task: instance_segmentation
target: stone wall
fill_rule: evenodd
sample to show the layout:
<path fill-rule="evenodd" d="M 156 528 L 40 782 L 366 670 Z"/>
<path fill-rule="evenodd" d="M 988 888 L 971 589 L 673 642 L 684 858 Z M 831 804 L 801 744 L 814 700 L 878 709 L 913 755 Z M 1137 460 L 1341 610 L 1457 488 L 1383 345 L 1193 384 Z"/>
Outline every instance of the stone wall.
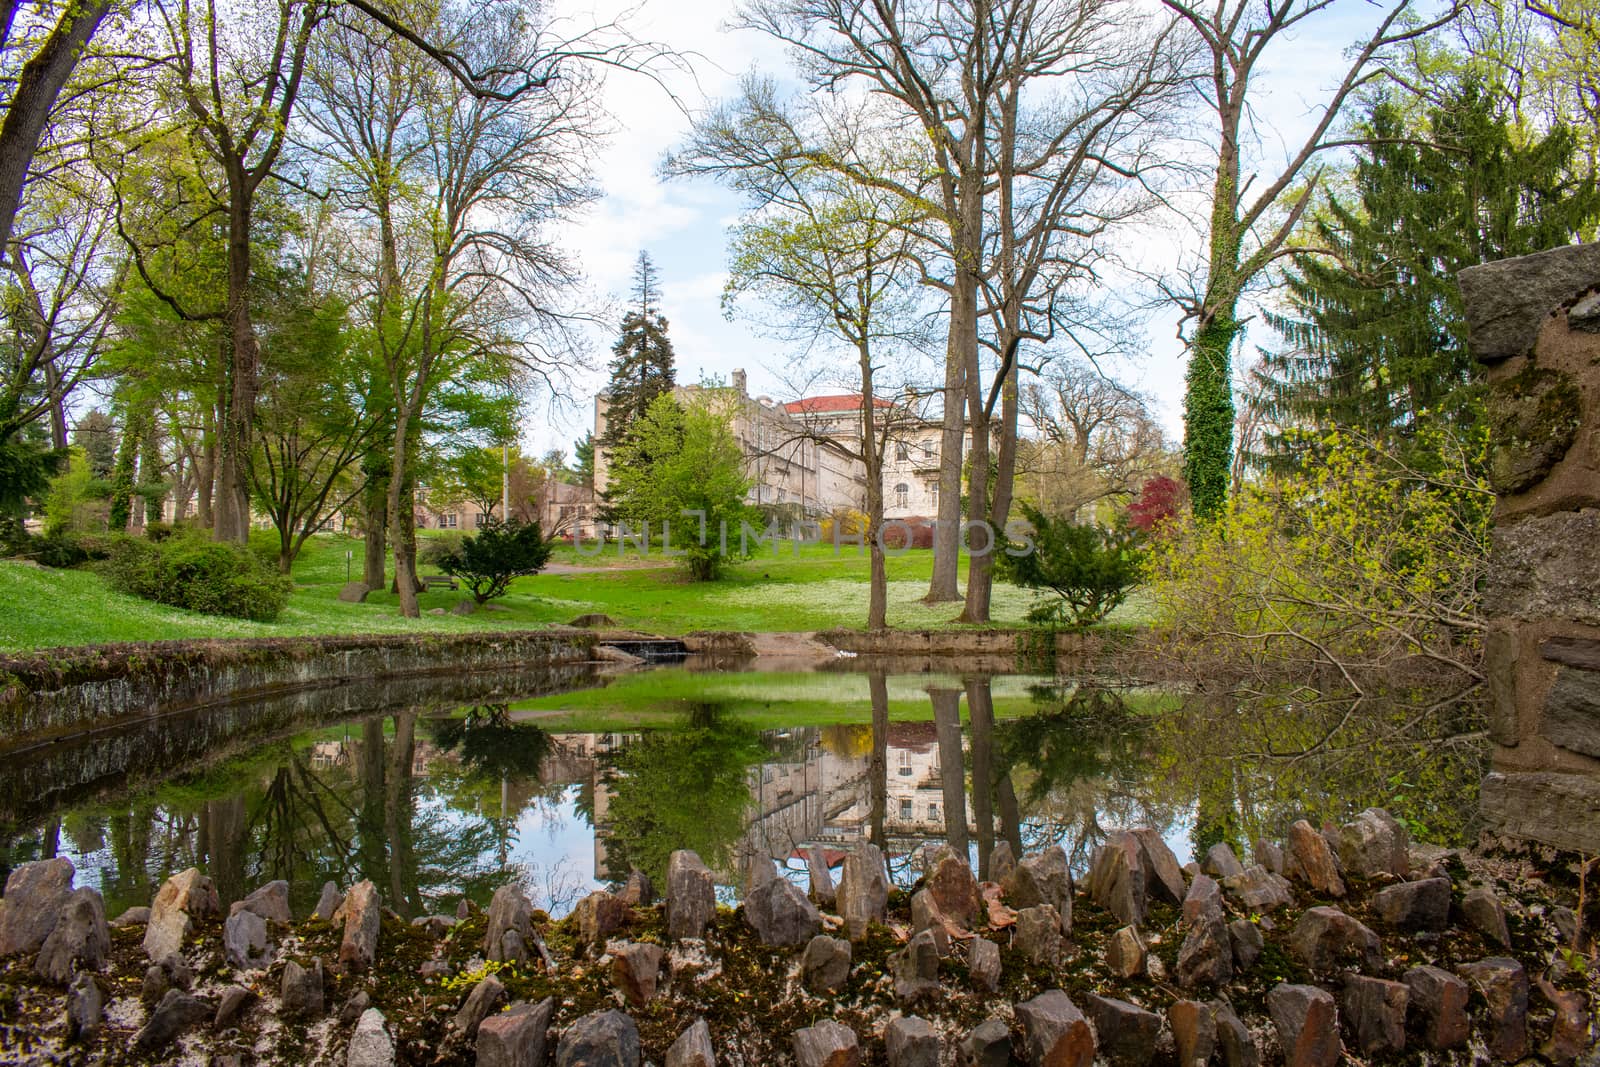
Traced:
<path fill-rule="evenodd" d="M 1482 812 L 1490 830 L 1590 853 L 1600 851 L 1600 244 L 1586 244 L 1469 268 L 1460 274 L 1474 357 L 1487 367 L 1491 478 L 1499 495 L 1485 608 L 1489 626 L 1484 647 L 1494 765 L 1482 788 Z"/>

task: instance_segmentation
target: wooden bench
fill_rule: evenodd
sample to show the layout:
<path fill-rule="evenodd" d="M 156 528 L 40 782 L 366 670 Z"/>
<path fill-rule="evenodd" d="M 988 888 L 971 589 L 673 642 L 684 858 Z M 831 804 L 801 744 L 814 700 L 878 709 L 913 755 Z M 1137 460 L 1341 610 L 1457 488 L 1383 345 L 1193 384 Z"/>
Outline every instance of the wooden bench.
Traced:
<path fill-rule="evenodd" d="M 459 589 L 459 584 L 454 577 L 447 575 L 428 575 L 421 578 L 426 591 L 432 591 L 437 588 L 445 588 L 453 591 Z"/>

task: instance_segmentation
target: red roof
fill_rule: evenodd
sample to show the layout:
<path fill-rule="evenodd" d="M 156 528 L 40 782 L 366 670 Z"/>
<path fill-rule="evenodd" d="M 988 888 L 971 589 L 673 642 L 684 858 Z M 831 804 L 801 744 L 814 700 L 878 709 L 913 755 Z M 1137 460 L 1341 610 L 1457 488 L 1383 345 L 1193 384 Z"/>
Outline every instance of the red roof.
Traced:
<path fill-rule="evenodd" d="M 859 410 L 861 403 L 861 394 L 847 394 L 804 398 L 783 404 L 785 411 L 794 414 L 827 413 Z M 877 397 L 874 402 L 874 406 L 881 409 L 894 407 L 892 402 Z"/>

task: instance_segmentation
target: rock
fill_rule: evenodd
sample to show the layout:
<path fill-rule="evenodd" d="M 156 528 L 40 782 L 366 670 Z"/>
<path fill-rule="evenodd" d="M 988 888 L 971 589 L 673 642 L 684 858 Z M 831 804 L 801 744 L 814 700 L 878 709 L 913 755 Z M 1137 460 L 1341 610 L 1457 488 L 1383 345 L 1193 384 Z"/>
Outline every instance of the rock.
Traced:
<path fill-rule="evenodd" d="M 1183 902 L 1182 911 L 1184 922 L 1192 926 L 1223 920 L 1225 915 L 1221 891 L 1217 882 L 1205 874 L 1196 876 L 1191 884 Z"/>
<path fill-rule="evenodd" d="M 107 993 L 95 976 L 86 972 L 80 972 L 73 981 L 68 992 L 66 1010 L 68 1041 L 87 1044 L 92 1043 L 102 1028 Z"/>
<path fill-rule="evenodd" d="M 1260 1053 L 1255 1038 L 1226 1001 L 1215 1000 L 1209 1003 L 1215 1024 L 1217 1045 L 1222 1057 L 1224 1067 L 1260 1067 Z"/>
<path fill-rule="evenodd" d="M 220 913 L 220 905 L 212 880 L 193 867 L 168 879 L 159 890 L 152 905 L 150 918 L 143 940 L 143 947 L 151 961 L 159 961 L 172 954 L 180 953 L 192 929 L 192 918 L 214 915 Z"/>
<path fill-rule="evenodd" d="M 212 1023 L 213 1029 L 219 1032 L 232 1028 L 237 1024 L 247 1009 L 257 998 L 253 991 L 238 985 L 230 985 L 222 991 Z"/>
<path fill-rule="evenodd" d="M 1177 1000 L 1169 1007 L 1167 1015 L 1177 1052 L 1178 1067 L 1205 1067 L 1209 1062 L 1216 1047 L 1217 1033 L 1215 1014 L 1211 1006 L 1192 1000 Z"/>
<path fill-rule="evenodd" d="M 913 894 L 911 902 L 911 928 L 913 933 L 919 933 L 926 930 L 932 933 L 935 938 L 939 952 L 943 955 L 949 951 L 950 935 L 946 920 L 930 892 L 924 888 Z"/>
<path fill-rule="evenodd" d="M 1488 382 L 1484 402 L 1488 425 L 1488 481 L 1499 495 L 1519 494 L 1539 484 L 1564 457 L 1577 439 L 1583 420 L 1583 394 L 1577 380 L 1565 370 L 1529 362 L 1514 374 Z"/>
<path fill-rule="evenodd" d="M 1522 1060 L 1528 1051 L 1527 1019 L 1529 984 L 1525 971 L 1518 961 L 1502 957 L 1494 957 L 1457 967 L 1457 973 L 1482 995 L 1486 1003 L 1484 1036 L 1491 1056 L 1506 1063 Z"/>
<path fill-rule="evenodd" d="M 1232 949 L 1235 970 L 1239 972 L 1247 971 L 1255 965 L 1264 950 L 1264 939 L 1259 926 L 1247 919 L 1237 919 L 1227 925 L 1228 936 Z"/>
<path fill-rule="evenodd" d="M 186 960 L 176 954 L 170 954 L 161 961 L 152 965 L 146 969 L 141 991 L 141 1001 L 148 1007 L 154 1007 L 170 989 L 189 990 L 192 983 L 192 972 Z"/>
<path fill-rule="evenodd" d="M 396 1061 L 396 1052 L 394 1042 L 388 1031 L 384 1015 L 377 1008 L 368 1008 L 362 1014 L 357 1023 L 348 1047 L 346 1062 L 347 1067 L 393 1067 Z"/>
<path fill-rule="evenodd" d="M 801 945 L 820 932 L 822 923 L 818 908 L 788 878 L 774 878 L 753 890 L 747 897 L 744 904 L 745 917 L 764 944 L 774 946 Z"/>
<path fill-rule="evenodd" d="M 430 937 L 436 940 L 444 939 L 458 922 L 453 917 L 441 915 L 418 916 L 413 919 L 411 925 L 420 928 Z"/>
<path fill-rule="evenodd" d="M 1263 867 L 1272 873 L 1283 876 L 1285 867 L 1285 859 L 1283 850 L 1279 845 L 1259 838 L 1252 846 L 1252 854 L 1256 864 Z"/>
<path fill-rule="evenodd" d="M 479 606 L 475 600 L 469 599 L 462 599 L 452 606 L 449 613 L 456 616 L 469 616 L 476 613 L 479 609 Z"/>
<path fill-rule="evenodd" d="M 1448 879 L 1439 878 L 1393 884 L 1379 891 L 1372 899 L 1373 910 L 1384 922 L 1401 930 L 1438 932 L 1444 930 L 1448 923 L 1451 898 L 1451 884 Z"/>
<path fill-rule="evenodd" d="M 746 898 L 756 889 L 775 880 L 777 876 L 772 859 L 765 855 L 750 855 L 745 864 L 745 880 L 743 894 Z"/>
<path fill-rule="evenodd" d="M 1146 906 L 1145 887 L 1146 879 L 1137 838 L 1127 832 L 1117 832 L 1110 835 L 1105 843 L 1095 850 L 1087 883 L 1088 893 L 1094 901 L 1117 917 L 1125 925 L 1143 925 Z"/>
<path fill-rule="evenodd" d="M 1384 809 L 1368 808 L 1341 828 L 1338 837 L 1338 855 L 1345 871 L 1352 876 L 1368 879 L 1387 874 L 1401 879 L 1409 876 L 1410 833 Z"/>
<path fill-rule="evenodd" d="M 881 851 L 875 844 L 861 840 L 855 850 L 845 857 L 836 899 L 845 922 L 848 935 L 853 942 L 864 936 L 869 923 L 882 923 L 886 915 L 888 888 L 888 878 Z"/>
<path fill-rule="evenodd" d="M 418 974 L 425 979 L 443 978 L 448 976 L 454 971 L 449 961 L 441 959 L 431 959 L 424 962 L 418 969 Z"/>
<path fill-rule="evenodd" d="M 178 989 L 169 989 L 136 1035 L 134 1041 L 134 1050 L 147 1053 L 163 1048 L 175 1040 L 188 1029 L 213 1016 L 213 1010 L 203 1001 Z"/>
<path fill-rule="evenodd" d="M 145 925 L 149 921 L 151 913 L 150 907 L 130 907 L 110 922 L 111 927 L 119 928 L 137 925 Z"/>
<path fill-rule="evenodd" d="M 1555 928 L 1559 939 L 1563 946 L 1576 949 L 1581 947 L 1577 945 L 1579 931 L 1576 914 L 1572 909 L 1564 906 L 1557 906 L 1549 909 L 1548 916 Z"/>
<path fill-rule="evenodd" d="M 1600 332 L 1600 294 L 1591 293 L 1574 304 L 1568 311 L 1568 320 L 1569 328 L 1576 331 L 1591 333 Z"/>
<path fill-rule="evenodd" d="M 585 946 L 603 945 L 627 920 L 629 908 L 621 899 L 607 892 L 597 891 L 586 896 L 578 902 L 572 913 L 577 928 L 580 943 Z"/>
<path fill-rule="evenodd" d="M 1182 870 L 1171 850 L 1158 832 L 1150 828 L 1139 828 L 1131 831 L 1140 845 L 1142 865 L 1146 874 L 1146 899 L 1159 899 L 1175 905 L 1181 904 L 1186 894 L 1186 884 Z"/>
<path fill-rule="evenodd" d="M 629 907 L 646 907 L 654 903 L 655 893 L 653 884 L 645 873 L 636 868 L 631 870 L 622 888 L 616 895 L 617 899 Z"/>
<path fill-rule="evenodd" d="M 370 969 L 375 959 L 382 918 L 382 903 L 375 885 L 368 879 L 351 887 L 334 916 L 336 922 L 342 918 L 344 924 L 343 935 L 339 951 L 339 963 L 351 973 L 362 973 Z"/>
<path fill-rule="evenodd" d="M 334 915 L 342 905 L 343 896 L 339 891 L 337 885 L 332 881 L 327 881 L 322 888 L 319 900 L 313 912 L 314 917 L 325 922 L 331 922 Z"/>
<path fill-rule="evenodd" d="M 485 1018 L 478 1027 L 475 1049 L 477 1067 L 545 1067 L 547 1033 L 556 1005 L 554 998 L 547 998 L 535 1006 L 524 1004 L 513 1005 L 508 1011 Z"/>
<path fill-rule="evenodd" d="M 585 1015 L 573 1023 L 562 1035 L 557 1047 L 556 1067 L 640 1067 L 641 1049 L 637 1027 L 629 1016 L 619 1011 L 610 1010 Z"/>
<path fill-rule="evenodd" d="M 1290 933 L 1290 950 L 1313 972 L 1330 973 L 1343 966 L 1371 969 L 1379 967 L 1382 961 L 1381 945 L 1377 936 L 1366 926 L 1334 907 L 1317 907 L 1307 910 Z"/>
<path fill-rule="evenodd" d="M 886 1052 L 888 1067 L 939 1067 L 941 1046 L 937 1032 L 924 1020 L 914 1016 L 900 1016 L 891 1021 L 885 1031 Z"/>
<path fill-rule="evenodd" d="M 282 1014 L 287 1017 L 303 1017 L 312 1018 L 322 1015 L 325 1009 L 322 960 L 316 957 L 309 968 L 303 967 L 298 961 L 291 959 L 286 963 L 283 971 L 280 992 Z"/>
<path fill-rule="evenodd" d="M 966 860 L 945 850 L 927 880 L 926 890 L 931 894 L 941 913 L 965 928 L 971 928 L 984 908 L 977 881 Z"/>
<path fill-rule="evenodd" d="M 1334 1067 L 1340 1060 L 1341 1045 L 1338 1029 L 1337 1011 L 1333 996 L 1317 987 L 1280 983 L 1269 992 L 1267 998 L 1268 1010 L 1284 1051 L 1285 1067 Z"/>
<path fill-rule="evenodd" d="M 492 898 L 488 913 L 488 920 L 483 947 L 489 959 L 497 961 L 506 961 L 506 932 L 516 932 L 525 946 L 533 939 L 532 917 L 533 907 L 520 885 L 508 884 L 497 889 Z"/>
<path fill-rule="evenodd" d="M 469 1042 L 475 1038 L 481 1022 L 505 1003 L 507 996 L 505 986 L 495 974 L 489 974 L 474 986 L 455 1015 L 453 1025 Z"/>
<path fill-rule="evenodd" d="M 1059 846 L 1053 846 L 1028 856 L 1017 864 L 1001 885 L 1008 905 L 1017 910 L 1048 903 L 1067 921 L 1063 932 L 1070 932 L 1072 885 L 1070 870 L 1064 850 Z"/>
<path fill-rule="evenodd" d="M 594 628 L 605 629 L 616 628 L 618 624 L 612 617 L 603 613 L 585 613 L 573 619 L 568 625 L 579 628 Z"/>
<path fill-rule="evenodd" d="M 1009 841 L 1001 840 L 991 850 L 989 862 L 989 880 L 1002 884 L 1015 868 L 1016 864 L 1016 856 Z"/>
<path fill-rule="evenodd" d="M 1496 895 L 1486 887 L 1477 887 L 1464 895 L 1461 906 L 1462 913 L 1470 925 L 1491 941 L 1508 949 L 1511 943 L 1504 908 Z"/>
<path fill-rule="evenodd" d="M 807 860 L 811 899 L 821 907 L 834 908 L 836 900 L 836 889 L 824 850 L 814 846 L 807 850 Z"/>
<path fill-rule="evenodd" d="M 444 616 L 448 614 L 447 610 L 443 608 L 432 608 L 425 613 L 431 616 Z"/>
<path fill-rule="evenodd" d="M 224 926 L 224 953 L 229 965 L 237 970 L 246 971 L 262 969 L 270 965 L 274 955 L 265 920 L 255 911 L 239 911 L 229 916 Z"/>
<path fill-rule="evenodd" d="M 1106 964 L 1113 976 L 1124 979 L 1136 977 L 1145 973 L 1147 949 L 1135 926 L 1124 926 L 1116 931 L 1107 942 Z"/>
<path fill-rule="evenodd" d="M 98 970 L 109 956 L 111 947 L 109 932 L 100 892 L 84 886 L 70 893 L 60 907 L 57 919 L 42 945 L 35 962 L 35 972 L 47 981 L 63 985 L 70 982 L 76 969 Z"/>
<path fill-rule="evenodd" d="M 1223 879 L 1244 873 L 1245 869 L 1230 846 L 1224 842 L 1218 842 L 1208 850 L 1201 862 L 1201 871 L 1219 881 Z"/>
<path fill-rule="evenodd" d="M 1292 880 L 1302 882 L 1315 891 L 1335 897 L 1343 897 L 1346 890 L 1326 840 L 1306 820 L 1298 820 L 1290 827 L 1288 845 L 1285 857 L 1285 873 Z"/>
<path fill-rule="evenodd" d="M 925 931 L 912 937 L 905 949 L 890 958 L 890 967 L 893 974 L 896 995 L 901 1001 L 911 1002 L 925 996 L 938 995 L 939 954 L 932 933 Z"/>
<path fill-rule="evenodd" d="M 1062 940 L 1060 932 L 1061 921 L 1056 909 L 1047 903 L 1019 910 L 1012 941 L 1014 947 L 1032 961 L 1051 967 L 1057 966 L 1061 958 Z"/>
<path fill-rule="evenodd" d="M 698 1019 L 676 1039 L 666 1054 L 665 1067 L 715 1067 L 716 1060 L 709 1025 L 703 1017 Z"/>
<path fill-rule="evenodd" d="M 975 1027 L 958 1045 L 959 1062 L 965 1067 L 1009 1067 L 1012 1049 L 1010 1033 L 1005 1021 L 992 1017 Z"/>
<path fill-rule="evenodd" d="M 646 943 L 629 943 L 612 952 L 612 981 L 635 1007 L 642 1008 L 655 997 L 663 953 L 662 946 Z"/>
<path fill-rule="evenodd" d="M 1233 973 L 1233 947 L 1227 927 L 1221 918 L 1208 915 L 1192 926 L 1181 947 L 1177 961 L 1176 974 L 1180 986 L 1190 989 L 1205 987 L 1221 987 L 1231 981 Z"/>
<path fill-rule="evenodd" d="M 856 1034 L 849 1028 L 831 1020 L 824 1020 L 812 1026 L 795 1031 L 792 1036 L 792 1047 L 798 1067 L 857 1067 L 862 1059 Z"/>
<path fill-rule="evenodd" d="M 1119 1067 L 1144 1067 L 1152 1061 L 1161 1027 L 1161 1017 L 1121 1000 L 1094 995 L 1086 997 L 1088 1014 L 1099 1037 L 1099 1051 L 1110 1063 Z"/>
<path fill-rule="evenodd" d="M 668 936 L 673 940 L 703 938 L 705 929 L 715 912 L 715 897 L 713 876 L 695 852 L 687 850 L 678 850 L 671 854 L 667 870 L 666 903 L 666 922 Z"/>
<path fill-rule="evenodd" d="M 341 602 L 350 603 L 363 603 L 370 591 L 367 585 L 363 582 L 352 581 L 342 585 L 336 598 Z"/>
<path fill-rule="evenodd" d="M 359 1019 L 362 1013 L 372 1006 L 370 994 L 363 990 L 359 990 L 345 1001 L 339 1012 L 338 1019 L 340 1026 L 353 1026 Z"/>
<path fill-rule="evenodd" d="M 1284 878 L 1257 863 L 1241 873 L 1223 880 L 1223 888 L 1244 907 L 1252 911 L 1267 912 L 1291 905 L 1294 899 L 1289 882 Z"/>
<path fill-rule="evenodd" d="M 1409 851 L 1408 862 L 1414 880 L 1422 880 L 1430 878 L 1451 878 L 1452 867 L 1459 868 L 1461 864 L 1460 850 L 1422 843 L 1413 842 Z"/>
<path fill-rule="evenodd" d="M 1600 1047 L 1591 1041 L 1591 1017 L 1587 1001 L 1582 993 L 1575 991 L 1559 991 L 1542 977 L 1538 982 L 1540 993 L 1553 1007 L 1553 1015 L 1550 1038 L 1540 1049 L 1540 1054 L 1558 1067 L 1566 1067 L 1576 1062 L 1579 1056 L 1587 1051 L 1593 1051 Z"/>
<path fill-rule="evenodd" d="M 1600 275 L 1600 247 L 1589 243 L 1563 246 L 1545 252 L 1497 260 L 1463 269 L 1457 276 L 1466 311 L 1470 351 L 1478 362 L 1493 363 L 1525 354 L 1532 347 L 1551 310 L 1593 286 L 1595 278 Z"/>
<path fill-rule="evenodd" d="M 977 987 L 992 992 L 997 991 L 1002 973 L 1002 962 L 999 945 L 983 937 L 974 937 L 968 941 L 967 952 L 969 974 Z"/>
<path fill-rule="evenodd" d="M 852 947 L 849 941 L 820 934 L 811 939 L 802 956 L 801 967 L 803 983 L 807 990 L 818 996 L 838 992 L 843 989 L 848 979 L 852 961 Z"/>
<path fill-rule="evenodd" d="M 1465 1045 L 1470 1035 L 1470 1022 L 1467 1014 L 1468 986 L 1458 977 L 1437 967 L 1425 965 L 1411 968 L 1404 974 L 1403 979 L 1408 989 L 1408 1018 L 1411 1029 L 1427 1047 L 1438 1050 L 1457 1048 Z"/>
<path fill-rule="evenodd" d="M 1340 1011 L 1358 1050 L 1367 1057 L 1399 1052 L 1405 1048 L 1407 1010 L 1409 991 L 1404 983 L 1357 975 L 1348 975 L 1340 999 Z"/>
<path fill-rule="evenodd" d="M 251 911 L 267 921 L 289 924 L 293 922 L 289 901 L 289 886 L 287 881 L 275 880 L 262 886 L 244 898 L 233 903 L 229 910 L 230 916 L 243 911 Z"/>
<path fill-rule="evenodd" d="M 1085 1016 L 1062 990 L 1050 990 L 1016 1006 L 1016 1014 L 1022 1026 L 1029 1062 L 1035 1067 L 1090 1067 L 1096 1052 L 1095 1036 Z"/>
<path fill-rule="evenodd" d="M 0 956 L 37 952 L 43 945 L 59 918 L 63 907 L 71 893 L 75 870 L 72 863 L 63 856 L 20 864 L 7 878 L 3 897 L 0 901 Z"/>

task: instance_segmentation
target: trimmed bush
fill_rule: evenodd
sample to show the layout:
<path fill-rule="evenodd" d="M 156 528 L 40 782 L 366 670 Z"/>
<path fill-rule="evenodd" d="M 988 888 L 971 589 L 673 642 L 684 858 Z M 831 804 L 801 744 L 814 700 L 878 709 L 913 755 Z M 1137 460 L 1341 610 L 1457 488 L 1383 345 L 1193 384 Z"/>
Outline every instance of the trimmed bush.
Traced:
<path fill-rule="evenodd" d="M 127 538 L 116 541 L 104 569 L 110 585 L 119 591 L 159 603 L 210 614 L 266 621 L 277 619 L 288 599 L 293 583 L 244 546 L 210 541 L 201 534 L 183 531 L 157 541 Z"/>
<path fill-rule="evenodd" d="M 552 552 L 552 546 L 543 536 L 539 522 L 525 523 L 513 520 L 507 523 L 492 523 L 483 527 L 477 535 L 465 538 L 455 552 L 438 561 L 440 569 L 465 584 L 479 604 L 504 594 L 512 578 L 536 573 L 543 568 Z"/>

